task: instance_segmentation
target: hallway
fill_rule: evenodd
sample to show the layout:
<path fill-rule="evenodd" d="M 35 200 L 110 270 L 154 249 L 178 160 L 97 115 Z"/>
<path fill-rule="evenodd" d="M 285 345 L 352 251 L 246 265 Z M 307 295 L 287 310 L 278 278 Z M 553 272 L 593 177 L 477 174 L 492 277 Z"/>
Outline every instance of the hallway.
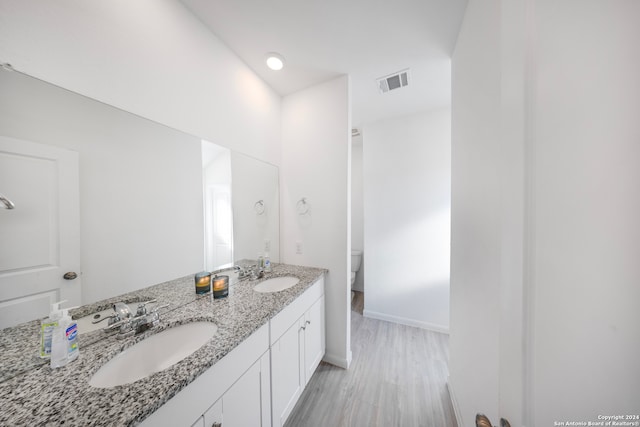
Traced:
<path fill-rule="evenodd" d="M 351 344 L 353 359 L 349 371 L 325 363 L 321 363 L 288 419 L 287 427 L 343 426 L 348 427 L 397 426 L 422 426 L 457 427 L 446 384 L 448 372 L 448 335 L 363 317 L 363 293 L 356 292 L 352 301 L 351 324 Z"/>

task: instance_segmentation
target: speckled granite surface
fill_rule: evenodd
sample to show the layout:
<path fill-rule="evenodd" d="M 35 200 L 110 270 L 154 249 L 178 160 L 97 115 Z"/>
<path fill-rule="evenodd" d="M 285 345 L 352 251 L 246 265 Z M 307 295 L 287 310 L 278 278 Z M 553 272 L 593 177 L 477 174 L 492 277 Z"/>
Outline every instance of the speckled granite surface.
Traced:
<path fill-rule="evenodd" d="M 77 309 L 71 312 L 74 319 L 108 307 L 116 301 L 137 302 L 156 298 L 159 304 L 171 304 L 169 308 L 161 311 L 161 324 L 156 328 L 141 335 L 121 340 L 99 331 L 80 336 L 80 358 L 63 368 L 51 370 L 47 362 L 38 358 L 39 320 L 2 330 L 0 334 L 0 425 L 21 426 L 45 425 L 86 426 L 119 426 L 136 425 L 219 360 L 299 296 L 327 271 L 323 269 L 276 264 L 272 272 L 262 279 L 238 281 L 230 286 L 230 295 L 223 299 L 213 300 L 210 295 L 195 296 L 193 276 L 177 279 Z M 203 320 L 218 324 L 218 332 L 210 341 L 190 356 L 169 368 L 133 383 L 108 389 L 100 389 L 89 386 L 87 381 L 101 366 L 124 349 L 153 334 L 176 325 Z M 263 294 L 252 290 L 256 284 L 270 277 L 295 276 L 301 280 L 298 284 L 284 291 Z"/>

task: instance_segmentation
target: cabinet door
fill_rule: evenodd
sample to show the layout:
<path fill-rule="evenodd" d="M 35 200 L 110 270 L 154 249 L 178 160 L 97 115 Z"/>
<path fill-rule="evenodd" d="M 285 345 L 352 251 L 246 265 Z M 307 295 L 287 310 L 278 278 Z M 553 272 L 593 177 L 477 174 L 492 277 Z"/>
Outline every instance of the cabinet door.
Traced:
<path fill-rule="evenodd" d="M 235 382 L 231 388 L 225 393 L 222 399 L 223 427 L 238 427 L 253 426 L 258 427 L 262 425 L 261 396 L 261 389 L 262 385 L 260 360 L 258 360 L 239 380 Z"/>
<path fill-rule="evenodd" d="M 305 334 L 304 339 L 304 353 L 305 385 L 310 381 L 311 377 L 325 354 L 325 322 L 324 296 L 317 300 L 305 314 L 304 327 Z"/>
<path fill-rule="evenodd" d="M 203 423 L 204 427 L 211 427 L 215 425 L 222 424 L 223 419 L 222 416 L 222 398 L 220 398 L 207 410 L 203 416 Z"/>
<path fill-rule="evenodd" d="M 271 355 L 272 403 L 273 427 L 282 427 L 302 392 L 304 385 L 304 375 L 302 339 L 304 316 L 293 324 L 271 347 Z"/>
<path fill-rule="evenodd" d="M 193 423 L 191 427 L 205 427 L 204 420 L 204 416 L 200 416 L 197 421 Z"/>

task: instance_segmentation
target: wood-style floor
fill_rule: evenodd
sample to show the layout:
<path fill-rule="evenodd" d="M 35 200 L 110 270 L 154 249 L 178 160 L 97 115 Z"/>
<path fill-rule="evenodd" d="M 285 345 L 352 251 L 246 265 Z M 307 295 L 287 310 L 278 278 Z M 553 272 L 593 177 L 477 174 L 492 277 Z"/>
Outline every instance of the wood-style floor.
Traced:
<path fill-rule="evenodd" d="M 363 293 L 356 292 L 352 301 L 351 342 L 353 357 L 350 369 L 346 370 L 324 363 L 320 364 L 288 419 L 285 427 L 414 427 L 457 427 L 446 384 L 448 373 L 448 335 L 363 317 Z"/>

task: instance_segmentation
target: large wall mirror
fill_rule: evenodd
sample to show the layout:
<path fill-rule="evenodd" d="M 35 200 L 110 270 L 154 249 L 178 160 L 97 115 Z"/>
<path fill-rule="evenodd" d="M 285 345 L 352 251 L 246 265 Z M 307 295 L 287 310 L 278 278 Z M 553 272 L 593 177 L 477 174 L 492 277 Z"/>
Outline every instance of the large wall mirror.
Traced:
<path fill-rule="evenodd" d="M 203 189 L 205 232 L 205 270 L 212 271 L 230 266 L 242 260 L 253 260 L 260 256 L 269 256 L 272 262 L 279 262 L 279 185 L 278 168 L 274 166 L 251 157 L 203 140 L 202 145 Z"/>
<path fill-rule="evenodd" d="M 248 156 L 20 73 L 0 69 L 0 193 L 15 204 L 15 209 L 0 209 L 0 327 L 47 315 L 50 302 L 65 298 L 71 306 L 90 303 L 204 270 L 211 271 L 267 252 L 274 262 L 279 262 L 279 192 L 277 167 Z M 76 280 L 64 280 L 62 275 L 72 271 L 78 273 Z"/>

